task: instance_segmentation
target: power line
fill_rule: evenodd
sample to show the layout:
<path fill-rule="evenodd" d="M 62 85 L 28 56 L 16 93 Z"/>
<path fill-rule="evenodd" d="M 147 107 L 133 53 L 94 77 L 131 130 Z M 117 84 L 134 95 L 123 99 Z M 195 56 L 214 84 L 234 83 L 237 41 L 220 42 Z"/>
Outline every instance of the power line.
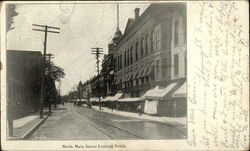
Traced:
<path fill-rule="evenodd" d="M 45 25 L 31 24 L 36 27 L 40 27 L 43 29 L 33 29 L 31 30 L 43 32 L 45 33 L 44 39 L 45 37 L 44 42 L 44 49 L 43 58 L 42 75 L 41 91 L 40 106 L 40 118 L 43 118 L 43 112 L 44 98 L 45 92 L 44 88 L 45 84 L 45 74 L 46 66 L 45 68 L 46 57 L 47 41 L 47 33 L 55 33 L 59 34 L 59 32 L 57 31 L 53 31 L 53 29 L 56 30 L 60 30 L 60 28 L 58 27 L 56 27 Z M 49 30 L 50 29 L 52 30 Z"/>
<path fill-rule="evenodd" d="M 97 48 L 91 48 L 92 50 L 91 49 L 91 54 L 94 54 L 96 57 L 97 73 L 97 78 L 98 82 L 97 85 L 98 83 L 97 89 L 99 101 L 99 108 L 101 111 L 101 107 L 100 92 L 100 88 L 99 73 L 99 61 L 100 63 L 99 58 L 102 53 L 103 55 L 103 50 L 102 49 L 104 48 L 95 47 Z"/>

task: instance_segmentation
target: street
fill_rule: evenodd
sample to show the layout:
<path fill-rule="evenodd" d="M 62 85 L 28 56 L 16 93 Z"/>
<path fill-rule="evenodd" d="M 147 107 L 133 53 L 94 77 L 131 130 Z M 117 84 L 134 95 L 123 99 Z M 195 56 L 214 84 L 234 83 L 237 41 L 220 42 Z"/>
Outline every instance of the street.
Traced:
<path fill-rule="evenodd" d="M 120 139 L 120 140 L 131 139 L 131 140 L 138 139 L 185 139 L 186 135 L 178 129 L 182 128 L 162 123 L 154 122 L 148 120 L 144 120 L 135 118 L 121 116 L 102 112 L 84 107 L 74 107 L 73 104 L 66 104 L 63 106 L 59 106 L 55 111 L 54 109 L 51 116 L 30 136 L 29 140 L 105 140 Z"/>

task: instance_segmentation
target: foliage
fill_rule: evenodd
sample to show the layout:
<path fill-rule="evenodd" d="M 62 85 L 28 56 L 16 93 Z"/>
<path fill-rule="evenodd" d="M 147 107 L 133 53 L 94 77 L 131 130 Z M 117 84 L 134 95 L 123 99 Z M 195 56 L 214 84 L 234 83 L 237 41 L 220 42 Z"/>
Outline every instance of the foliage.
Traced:
<path fill-rule="evenodd" d="M 6 7 L 6 30 L 7 32 L 15 28 L 13 27 L 11 27 L 14 22 L 14 19 L 13 18 L 19 14 L 16 12 L 16 5 L 14 4 L 7 4 Z"/>

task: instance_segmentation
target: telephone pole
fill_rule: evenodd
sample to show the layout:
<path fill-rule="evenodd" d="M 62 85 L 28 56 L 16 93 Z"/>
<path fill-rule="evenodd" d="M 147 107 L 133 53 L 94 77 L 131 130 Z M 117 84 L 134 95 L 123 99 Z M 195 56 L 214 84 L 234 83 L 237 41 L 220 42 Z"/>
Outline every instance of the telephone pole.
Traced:
<path fill-rule="evenodd" d="M 104 48 L 100 48 L 99 47 L 95 48 L 91 48 L 92 54 L 93 54 L 97 57 L 96 58 L 97 63 L 96 61 L 97 67 L 97 73 L 98 87 L 97 87 L 99 102 L 99 110 L 101 110 L 101 105 L 100 92 L 100 88 L 99 73 L 99 61 L 100 63 L 99 58 L 102 53 L 103 55 L 103 50 L 102 49 Z"/>
<path fill-rule="evenodd" d="M 43 118 L 43 110 L 44 100 L 44 96 L 45 92 L 44 94 L 45 78 L 45 74 L 46 66 L 45 68 L 46 56 L 47 40 L 47 35 L 48 31 L 50 33 L 55 33 L 59 34 L 59 32 L 57 31 L 52 31 L 52 29 L 56 30 L 60 30 L 61 29 L 57 27 L 47 26 L 49 25 L 45 25 L 31 24 L 34 26 L 42 28 L 43 29 L 33 29 L 31 30 L 43 32 L 45 33 L 44 40 L 44 44 L 43 42 L 44 46 L 43 59 L 42 71 L 42 75 L 41 90 L 40 107 L 40 118 Z"/>
<path fill-rule="evenodd" d="M 52 82 L 51 84 L 52 81 L 51 76 L 51 67 L 52 63 L 51 65 L 51 59 L 55 57 L 53 57 L 54 55 L 50 53 L 45 56 L 48 56 L 49 65 L 48 68 L 48 79 L 49 77 L 48 82 L 48 88 L 49 86 L 48 95 L 49 109 L 49 113 L 51 113 L 51 94 L 52 88 L 51 90 L 52 87 L 51 86 Z"/>

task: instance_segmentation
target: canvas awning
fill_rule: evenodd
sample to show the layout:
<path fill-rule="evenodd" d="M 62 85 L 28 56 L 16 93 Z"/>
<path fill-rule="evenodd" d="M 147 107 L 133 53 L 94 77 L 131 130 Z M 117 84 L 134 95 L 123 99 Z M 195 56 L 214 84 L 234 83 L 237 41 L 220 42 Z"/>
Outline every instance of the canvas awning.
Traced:
<path fill-rule="evenodd" d="M 119 99 L 116 101 L 121 102 L 132 102 L 141 101 L 140 98 L 121 98 L 123 99 Z"/>
<path fill-rule="evenodd" d="M 131 71 L 128 75 L 127 80 L 126 78 L 126 82 L 130 81 L 132 79 L 133 75 L 133 73 Z"/>
<path fill-rule="evenodd" d="M 145 77 L 149 75 L 148 73 L 149 71 L 149 67 L 145 67 L 144 71 L 141 76 L 141 77 Z"/>
<path fill-rule="evenodd" d="M 138 72 L 138 70 L 136 70 L 135 73 L 134 73 L 132 78 L 133 80 L 137 78 Z"/>
<path fill-rule="evenodd" d="M 112 96 L 108 96 L 103 100 L 106 101 L 113 101 L 114 99 L 114 97 Z"/>
<path fill-rule="evenodd" d="M 139 71 L 137 77 L 137 78 L 141 78 L 145 70 L 146 69 L 142 67 Z"/>
<path fill-rule="evenodd" d="M 116 101 L 122 97 L 123 95 L 123 93 L 119 92 L 117 93 L 113 96 L 108 96 L 103 100 L 108 101 Z"/>
<path fill-rule="evenodd" d="M 127 79 L 128 74 L 124 75 L 122 75 L 122 79 L 121 77 L 122 80 L 122 83 L 126 82 L 126 77 Z"/>
<path fill-rule="evenodd" d="M 187 97 L 187 85 L 185 81 L 172 95 L 172 97 L 179 97 L 177 98 L 182 97 Z"/>
<path fill-rule="evenodd" d="M 98 102 L 99 100 L 100 99 L 96 97 L 92 97 L 91 99 L 90 97 L 90 102 Z"/>
<path fill-rule="evenodd" d="M 152 99 L 157 99 L 161 100 L 166 98 L 171 97 L 169 94 L 173 88 L 177 85 L 176 81 L 175 83 L 172 83 L 167 86 L 163 88 L 161 88 L 158 86 L 157 86 L 154 88 L 149 90 L 140 98 L 141 100 Z"/>
<path fill-rule="evenodd" d="M 117 79 L 115 83 L 116 84 L 117 84 L 121 83 L 122 77 L 120 76 L 121 77 L 117 77 Z"/>
<path fill-rule="evenodd" d="M 115 84 L 117 80 L 117 79 L 116 75 L 112 83 L 113 84 Z"/>

